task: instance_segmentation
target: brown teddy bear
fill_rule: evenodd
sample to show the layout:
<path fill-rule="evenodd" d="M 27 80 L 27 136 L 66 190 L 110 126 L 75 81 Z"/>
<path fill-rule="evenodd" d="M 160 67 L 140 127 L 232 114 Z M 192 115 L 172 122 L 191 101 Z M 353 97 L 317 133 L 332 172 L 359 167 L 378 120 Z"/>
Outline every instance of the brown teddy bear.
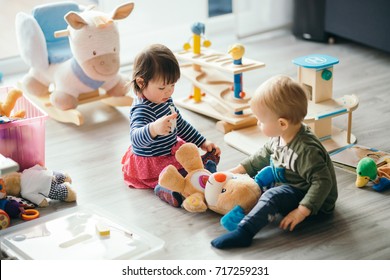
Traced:
<path fill-rule="evenodd" d="M 66 174 L 59 172 L 49 170 L 39 165 L 36 165 L 21 172 L 13 172 L 2 176 L 7 193 L 9 195 L 17 197 L 21 197 L 30 201 L 40 207 L 45 207 L 49 205 L 47 198 L 57 200 L 68 202 L 72 202 L 76 201 L 76 193 L 71 186 L 71 178 Z"/>
<path fill-rule="evenodd" d="M 182 176 L 175 167 L 169 166 L 160 174 L 159 185 L 173 191 L 181 193 L 185 199 L 182 205 L 188 212 L 203 212 L 209 209 L 224 215 L 229 213 L 225 219 L 229 220 L 234 219 L 232 223 L 236 223 L 237 216 L 241 218 L 252 209 L 257 202 L 261 194 L 261 190 L 258 184 L 251 178 L 247 175 L 239 174 L 234 174 L 227 172 L 218 172 L 213 174 L 204 168 L 202 162 L 197 146 L 190 143 L 186 143 L 180 147 L 175 156 L 179 163 L 181 163 L 188 173 L 186 177 Z M 230 213 L 234 208 L 234 214 Z"/>

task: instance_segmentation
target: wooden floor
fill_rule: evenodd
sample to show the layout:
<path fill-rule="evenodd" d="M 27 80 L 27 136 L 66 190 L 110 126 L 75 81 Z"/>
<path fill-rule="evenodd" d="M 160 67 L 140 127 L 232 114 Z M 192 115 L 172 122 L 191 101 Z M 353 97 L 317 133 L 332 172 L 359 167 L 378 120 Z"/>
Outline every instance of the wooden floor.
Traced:
<path fill-rule="evenodd" d="M 334 218 L 323 223 L 309 223 L 292 232 L 286 232 L 279 229 L 277 223 L 270 224 L 257 235 L 252 246 L 248 248 L 222 251 L 211 247 L 210 241 L 226 231 L 219 225 L 220 215 L 210 212 L 194 214 L 169 206 L 158 199 L 151 190 L 130 189 L 123 183 L 120 160 L 129 144 L 129 108 L 112 108 L 98 102 L 78 107 L 85 117 L 85 124 L 80 127 L 69 124 L 64 124 L 48 119 L 46 125 L 46 166 L 54 170 L 66 170 L 73 178 L 73 184 L 78 194 L 78 205 L 89 207 L 96 206 L 163 239 L 165 243 L 163 249 L 150 255 L 145 259 L 194 259 L 199 260 L 222 259 L 269 259 L 273 260 L 282 259 L 314 260 L 325 259 L 390 259 L 390 191 L 378 193 L 368 188 L 359 189 L 354 186 L 355 175 L 342 170 L 336 169 L 339 191 L 339 197 Z M 390 82 L 390 55 L 367 47 L 341 40 L 332 45 L 298 40 L 285 31 L 240 40 L 245 45 L 248 58 L 266 62 L 266 68 L 243 74 L 244 85 L 254 89 L 267 78 L 276 74 L 286 74 L 296 78 L 296 67 L 290 62 L 296 57 L 315 53 L 326 54 L 339 58 L 340 62 L 334 69 L 334 96 L 338 97 L 347 94 L 356 94 L 360 100 L 359 108 L 354 112 L 352 130 L 360 144 L 390 151 Z M 181 109 L 183 115 L 210 140 L 215 142 L 223 149 L 219 170 L 226 170 L 237 164 L 247 156 L 224 143 L 222 134 L 215 129 L 215 120 Z M 237 41 L 232 37 L 227 36 L 213 41 L 213 48 L 219 51 L 226 51 L 228 45 Z M 177 85 L 174 98 L 186 96 L 190 90 L 190 84 L 183 77 Z M 43 214 L 62 210 L 77 204 L 52 203 L 48 209 L 42 210 Z M 338 127 L 346 128 L 347 120 L 341 117 L 333 120 Z"/>

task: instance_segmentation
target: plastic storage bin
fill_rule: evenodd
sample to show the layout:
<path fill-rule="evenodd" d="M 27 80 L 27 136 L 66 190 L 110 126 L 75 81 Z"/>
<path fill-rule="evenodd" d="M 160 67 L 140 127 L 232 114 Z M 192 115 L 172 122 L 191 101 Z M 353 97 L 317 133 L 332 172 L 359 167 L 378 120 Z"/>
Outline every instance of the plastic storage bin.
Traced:
<path fill-rule="evenodd" d="M 45 121 L 47 118 L 47 114 L 30 101 L 26 96 L 23 96 L 18 99 L 14 109 L 16 111 L 24 109 L 26 112 L 26 118 L 12 122 L 0 124 L 0 153 L 4 156 L 12 159 L 19 164 L 20 168 L 19 171 L 29 168 L 37 164 L 45 165 Z M 13 88 L 9 87 L 0 88 L 0 100 L 4 101 L 8 92 Z"/>
<path fill-rule="evenodd" d="M 83 206 L 79 206 L 47 215 L 34 220 L 7 228 L 1 231 L 0 240 L 0 247 L 6 255 L 19 259 L 50 260 L 118 260 L 141 259 L 154 252 L 163 248 L 164 244 L 163 240 L 125 220 L 122 220 L 115 215 L 109 213 L 92 205 L 87 205 Z M 104 224 L 108 234 L 100 235 L 97 229 L 97 225 Z"/>

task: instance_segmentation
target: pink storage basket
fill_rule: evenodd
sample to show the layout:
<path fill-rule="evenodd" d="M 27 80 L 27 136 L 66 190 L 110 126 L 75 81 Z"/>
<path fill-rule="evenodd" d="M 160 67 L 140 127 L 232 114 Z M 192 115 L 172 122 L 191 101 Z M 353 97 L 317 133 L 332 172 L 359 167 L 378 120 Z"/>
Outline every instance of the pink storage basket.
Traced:
<path fill-rule="evenodd" d="M 11 158 L 18 163 L 20 167 L 19 171 L 29 168 L 37 164 L 45 165 L 45 121 L 48 115 L 33 103 L 25 96 L 23 96 L 18 99 L 14 109 L 14 111 L 22 110 L 22 109 L 26 111 L 26 118 L 12 122 L 0 124 L 0 152 L 3 156 Z M 8 92 L 13 88 L 9 87 L 0 88 L 0 100 L 4 101 Z"/>

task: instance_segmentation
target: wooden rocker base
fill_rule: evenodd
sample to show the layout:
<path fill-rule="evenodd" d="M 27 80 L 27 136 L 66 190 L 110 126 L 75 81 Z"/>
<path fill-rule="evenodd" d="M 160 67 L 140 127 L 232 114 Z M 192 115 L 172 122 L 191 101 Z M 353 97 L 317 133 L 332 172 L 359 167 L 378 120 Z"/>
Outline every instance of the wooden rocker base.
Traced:
<path fill-rule="evenodd" d="M 40 97 L 35 96 L 25 93 L 27 95 L 43 110 L 52 118 L 59 122 L 66 123 L 72 123 L 78 126 L 82 125 L 84 122 L 84 118 L 82 114 L 76 109 L 64 110 L 57 108 L 50 103 L 50 94 Z M 133 98 L 129 96 L 112 97 L 105 94 L 100 94 L 98 90 L 89 93 L 81 94 L 78 99 L 80 105 L 100 100 L 104 103 L 111 106 L 132 106 Z"/>
<path fill-rule="evenodd" d="M 238 150 L 246 154 L 250 155 L 254 153 L 262 147 L 266 143 L 269 138 L 262 134 L 258 126 L 251 126 L 243 129 L 235 130 L 225 134 L 224 139 L 226 143 Z M 347 143 L 347 131 L 338 128 L 333 126 L 332 129 L 332 133 L 331 137 L 322 141 L 322 143 L 326 149 L 329 153 L 333 151 L 337 150 L 356 142 L 356 137 L 351 133 L 350 138 L 351 143 Z"/>

